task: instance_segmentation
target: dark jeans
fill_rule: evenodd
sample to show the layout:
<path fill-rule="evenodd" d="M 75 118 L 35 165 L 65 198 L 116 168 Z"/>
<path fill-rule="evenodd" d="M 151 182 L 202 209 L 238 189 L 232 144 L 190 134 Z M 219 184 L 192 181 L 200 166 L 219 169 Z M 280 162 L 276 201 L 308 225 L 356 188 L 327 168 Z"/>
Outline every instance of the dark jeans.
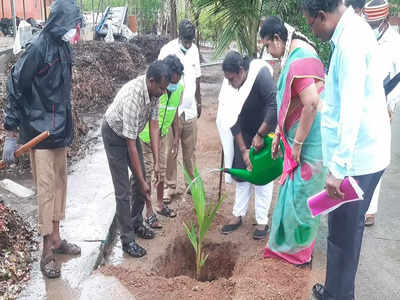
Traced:
<path fill-rule="evenodd" d="M 368 209 L 374 190 L 385 170 L 376 173 L 360 176 L 354 176 L 364 193 L 364 200 L 348 203 L 331 212 L 328 217 L 329 234 L 328 239 L 327 265 L 324 300 L 351 300 L 355 299 L 354 290 L 355 279 L 358 266 L 364 228 L 365 218 L 365 214 Z"/>
<path fill-rule="evenodd" d="M 135 174 L 131 167 L 127 144 L 127 140 L 119 136 L 113 131 L 104 119 L 101 130 L 103 141 L 113 182 L 115 192 L 116 206 L 116 214 L 120 229 L 122 243 L 125 244 L 135 240 L 135 231 L 138 227 L 143 225 L 143 219 L 142 214 L 145 202 L 145 197 L 142 192 L 139 183 Z M 141 146 L 138 138 L 136 144 L 143 173 L 145 175 L 145 171 Z M 132 175 L 130 180 L 127 168 L 131 169 Z"/>

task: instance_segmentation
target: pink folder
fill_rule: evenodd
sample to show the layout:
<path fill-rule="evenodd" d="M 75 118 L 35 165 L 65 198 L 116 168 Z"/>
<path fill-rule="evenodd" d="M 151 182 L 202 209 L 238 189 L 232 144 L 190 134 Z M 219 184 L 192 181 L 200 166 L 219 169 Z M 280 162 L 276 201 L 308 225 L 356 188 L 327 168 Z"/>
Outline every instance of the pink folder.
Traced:
<path fill-rule="evenodd" d="M 337 200 L 329 197 L 325 190 L 309 198 L 307 201 L 310 211 L 313 217 L 321 215 L 327 214 L 342 205 L 346 203 L 359 200 L 363 200 L 363 191 L 359 186 L 354 178 L 350 177 L 346 177 L 342 182 L 340 189 L 344 194 L 344 199 Z"/>

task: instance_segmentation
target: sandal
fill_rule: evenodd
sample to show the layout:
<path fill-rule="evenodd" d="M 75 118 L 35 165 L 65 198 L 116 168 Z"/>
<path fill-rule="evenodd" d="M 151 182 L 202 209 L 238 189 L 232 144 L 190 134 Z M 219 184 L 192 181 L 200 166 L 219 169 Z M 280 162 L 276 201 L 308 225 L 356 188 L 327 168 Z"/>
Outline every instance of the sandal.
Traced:
<path fill-rule="evenodd" d="M 322 284 L 318 283 L 312 287 L 312 293 L 315 298 L 319 300 L 322 300 L 324 296 L 325 287 Z"/>
<path fill-rule="evenodd" d="M 162 227 L 159 223 L 159 221 L 154 213 L 149 216 L 145 218 L 145 223 L 148 224 L 149 227 L 153 229 L 161 229 Z"/>
<path fill-rule="evenodd" d="M 144 239 L 153 239 L 155 236 L 155 232 L 143 225 L 140 225 L 135 231 L 136 235 Z"/>
<path fill-rule="evenodd" d="M 264 239 L 267 235 L 267 234 L 269 231 L 269 226 L 267 225 L 265 225 L 264 229 L 260 230 L 262 229 L 256 229 L 253 234 L 253 239 L 255 240 L 259 240 Z"/>
<path fill-rule="evenodd" d="M 57 248 L 53 249 L 53 252 L 57 254 L 73 255 L 77 255 L 81 254 L 81 250 L 79 246 L 75 245 L 76 244 L 68 243 L 66 240 L 62 240 L 60 246 Z"/>
<path fill-rule="evenodd" d="M 242 218 L 240 217 L 238 222 L 237 223 L 229 224 L 224 225 L 221 229 L 221 233 L 226 235 L 238 229 L 242 224 Z"/>
<path fill-rule="evenodd" d="M 57 265 L 54 254 L 51 254 L 44 257 L 42 256 L 40 263 L 40 268 L 43 274 L 50 279 L 59 278 L 61 274 L 60 267 Z"/>
<path fill-rule="evenodd" d="M 172 209 L 168 208 L 168 206 L 167 205 L 163 205 L 162 209 L 157 211 L 157 213 L 166 217 L 173 218 L 175 218 L 177 216 L 176 212 Z"/>

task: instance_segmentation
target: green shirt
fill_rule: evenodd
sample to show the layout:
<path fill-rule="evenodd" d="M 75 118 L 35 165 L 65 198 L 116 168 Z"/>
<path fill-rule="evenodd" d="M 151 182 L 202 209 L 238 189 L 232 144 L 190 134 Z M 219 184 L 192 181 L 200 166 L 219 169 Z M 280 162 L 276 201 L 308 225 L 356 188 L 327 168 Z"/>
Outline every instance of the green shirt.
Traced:
<path fill-rule="evenodd" d="M 168 93 L 163 94 L 160 98 L 159 111 L 159 124 L 161 136 L 165 136 L 166 135 L 174 120 L 178 107 L 180 103 L 181 96 L 184 90 L 183 86 L 180 82 L 177 89 L 175 92 L 171 93 L 168 98 Z M 150 141 L 150 136 L 149 123 L 148 121 L 143 131 L 138 135 L 142 142 L 149 143 Z"/>

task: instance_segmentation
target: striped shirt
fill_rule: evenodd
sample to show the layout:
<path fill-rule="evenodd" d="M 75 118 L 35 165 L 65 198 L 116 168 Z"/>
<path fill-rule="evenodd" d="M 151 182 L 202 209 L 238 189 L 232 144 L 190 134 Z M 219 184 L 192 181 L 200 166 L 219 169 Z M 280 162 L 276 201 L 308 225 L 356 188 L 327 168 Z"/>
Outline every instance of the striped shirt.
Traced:
<path fill-rule="evenodd" d="M 150 98 L 149 95 L 146 83 L 146 76 L 142 75 L 126 83 L 119 91 L 115 97 L 113 103 L 110 105 L 105 114 L 105 119 L 109 125 L 117 135 L 126 138 L 136 140 L 139 134 L 144 128 L 146 124 L 149 120 L 158 120 L 159 98 L 155 97 Z"/>

